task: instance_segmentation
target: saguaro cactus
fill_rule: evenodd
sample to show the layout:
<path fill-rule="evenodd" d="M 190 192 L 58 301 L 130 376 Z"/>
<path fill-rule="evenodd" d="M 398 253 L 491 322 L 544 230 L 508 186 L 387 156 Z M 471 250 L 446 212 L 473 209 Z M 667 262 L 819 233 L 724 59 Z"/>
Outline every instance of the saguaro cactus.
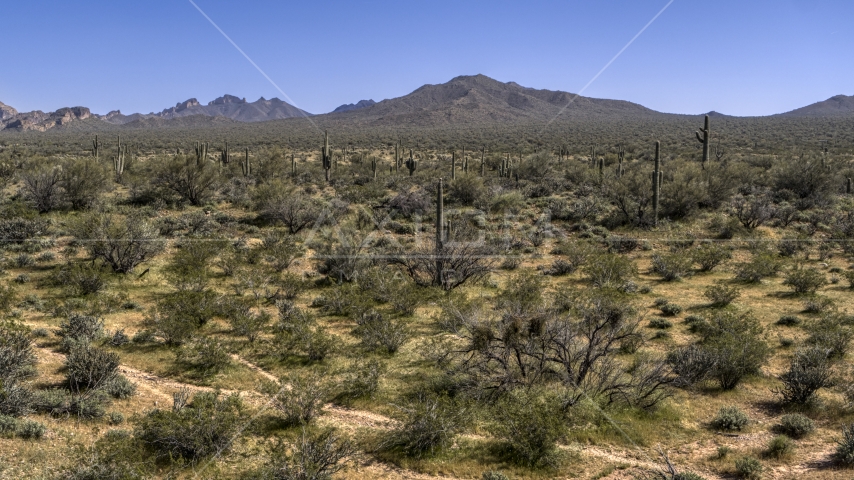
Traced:
<path fill-rule="evenodd" d="M 251 165 L 249 157 L 249 148 L 245 148 L 245 153 L 243 161 L 241 161 L 241 169 L 244 177 L 248 177 L 251 173 Z"/>
<path fill-rule="evenodd" d="M 848 177 L 846 183 L 846 194 L 850 195 L 852 192 L 852 178 L 850 177 Z"/>
<path fill-rule="evenodd" d="M 405 165 L 409 172 L 409 176 L 413 176 L 414 172 L 416 171 L 418 162 L 413 158 L 413 154 L 411 148 L 409 154 L 409 158 L 405 163 Z"/>
<path fill-rule="evenodd" d="M 435 224 L 436 232 L 436 273 L 437 277 L 435 282 L 438 286 L 442 284 L 442 276 L 443 264 L 441 258 L 441 252 L 443 249 L 443 244 L 445 239 L 443 230 L 445 224 L 444 219 L 443 196 L 443 179 L 440 177 L 437 187 L 437 191 L 436 204 L 437 206 Z"/>
<path fill-rule="evenodd" d="M 197 164 L 201 164 L 203 162 L 207 159 L 208 143 L 196 142 L 194 148 L 196 156 L 196 160 Z"/>
<path fill-rule="evenodd" d="M 452 151 L 451 173 L 451 180 L 455 180 L 456 161 L 455 158 L 455 151 Z"/>
<path fill-rule="evenodd" d="M 702 168 L 705 169 L 706 163 L 708 162 L 709 158 L 710 139 L 711 135 L 710 128 L 710 120 L 709 115 L 705 115 L 705 120 L 704 127 L 702 131 L 702 137 L 700 131 L 696 131 L 695 133 L 698 140 L 703 146 Z"/>
<path fill-rule="evenodd" d="M 374 156 L 371 159 L 371 168 L 373 175 L 373 179 L 376 180 L 377 178 L 377 173 L 378 169 L 377 160 Z"/>
<path fill-rule="evenodd" d="M 226 165 L 229 164 L 230 157 L 229 156 L 229 148 L 228 143 L 226 140 L 224 148 L 221 152 L 221 163 Z"/>
<path fill-rule="evenodd" d="M 332 158 L 331 152 L 329 146 L 329 142 L 328 131 L 325 131 L 325 139 L 323 148 L 321 153 L 322 165 L 325 172 L 325 179 L 328 183 L 330 180 L 330 171 L 332 164 Z"/>
<path fill-rule="evenodd" d="M 296 170 L 295 155 L 292 151 L 291 158 L 291 174 L 294 178 L 296 175 Z"/>
<path fill-rule="evenodd" d="M 625 152 L 622 146 L 620 145 L 617 152 L 618 161 L 618 165 L 616 171 L 616 175 L 619 180 L 623 176 L 623 164 Z"/>
<path fill-rule="evenodd" d="M 119 140 L 117 154 L 114 158 L 113 163 L 115 176 L 117 181 L 120 181 L 124 171 L 126 155 L 128 150 L 126 146 L 122 146 Z"/>
<path fill-rule="evenodd" d="M 398 140 L 395 144 L 394 149 L 395 147 L 395 154 L 394 171 L 398 173 L 401 165 L 400 146 L 400 141 Z"/>
<path fill-rule="evenodd" d="M 483 148 L 482 146 L 481 157 L 480 172 L 480 176 L 483 177 L 485 176 L 485 145 Z"/>
<path fill-rule="evenodd" d="M 654 225 L 657 226 L 659 214 L 660 191 L 663 175 L 661 170 L 660 151 L 660 141 L 656 141 L 655 152 L 654 169 L 652 173 L 653 199 Z"/>
<path fill-rule="evenodd" d="M 99 140 L 98 135 L 96 135 L 95 138 L 92 143 L 93 145 L 93 156 L 97 159 L 99 158 L 100 148 L 101 144 Z"/>

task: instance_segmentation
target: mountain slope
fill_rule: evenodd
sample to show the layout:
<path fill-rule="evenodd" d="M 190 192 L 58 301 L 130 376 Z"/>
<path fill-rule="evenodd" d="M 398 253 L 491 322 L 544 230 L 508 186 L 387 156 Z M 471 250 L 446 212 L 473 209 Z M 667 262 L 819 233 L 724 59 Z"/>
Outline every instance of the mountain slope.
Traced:
<path fill-rule="evenodd" d="M 356 110 L 327 114 L 330 118 L 375 124 L 399 125 L 403 124 L 421 126 L 463 123 L 511 123 L 521 121 L 550 121 L 558 116 L 591 118 L 596 117 L 645 116 L 662 114 L 633 103 L 624 101 L 595 99 L 573 95 L 567 92 L 534 89 L 523 87 L 513 82 L 503 83 L 482 75 L 457 77 L 444 84 L 423 86 L 405 96 L 379 102 L 374 105 Z"/>
<path fill-rule="evenodd" d="M 780 115 L 787 116 L 829 116 L 850 115 L 854 114 L 854 96 L 838 95 L 824 101 L 815 103 Z"/>
<path fill-rule="evenodd" d="M 355 110 L 368 107 L 377 103 L 371 99 L 368 100 L 361 100 L 355 104 L 348 104 L 342 105 L 336 108 L 332 113 L 337 113 Z"/>

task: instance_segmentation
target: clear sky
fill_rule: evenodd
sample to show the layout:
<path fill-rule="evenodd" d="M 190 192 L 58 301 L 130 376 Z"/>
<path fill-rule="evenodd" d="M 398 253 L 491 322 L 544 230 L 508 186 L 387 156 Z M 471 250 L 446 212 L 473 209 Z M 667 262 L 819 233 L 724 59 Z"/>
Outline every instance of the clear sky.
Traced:
<path fill-rule="evenodd" d="M 404 95 L 426 83 L 443 83 L 456 76 L 481 73 L 503 81 L 515 81 L 523 86 L 579 92 L 670 0 L 610 0 L 516 1 L 494 0 L 260 1 L 193 0 L 301 108 L 313 113 L 326 113 L 341 104 L 370 98 L 377 101 Z M 83 105 L 100 114 L 118 108 L 124 113 L 158 111 L 194 96 L 203 104 L 227 93 L 253 100 L 283 96 L 222 36 L 188 0 L 85 0 L 63 1 L 28 0 L 2 3 L 3 45 L 0 49 L 0 100 L 22 111 Z M 854 0 L 675 0 L 584 92 L 585 96 L 628 100 L 664 112 L 701 113 L 713 110 L 734 115 L 764 115 L 791 110 L 839 94 L 854 95 Z"/>

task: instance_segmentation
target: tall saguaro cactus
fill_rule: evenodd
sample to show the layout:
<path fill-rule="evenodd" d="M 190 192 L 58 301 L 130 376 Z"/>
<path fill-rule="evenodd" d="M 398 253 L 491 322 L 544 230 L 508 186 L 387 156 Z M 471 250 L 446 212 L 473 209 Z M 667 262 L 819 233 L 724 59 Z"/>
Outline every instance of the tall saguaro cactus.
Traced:
<path fill-rule="evenodd" d="M 324 145 L 321 153 L 322 165 L 325 172 L 325 179 L 328 183 L 330 180 L 330 171 L 332 164 L 332 157 L 329 145 L 328 131 L 325 131 L 325 136 Z"/>
<path fill-rule="evenodd" d="M 418 162 L 413 158 L 413 154 L 411 148 L 409 154 L 409 158 L 405 163 L 405 165 L 409 172 L 409 176 L 413 176 L 414 172 L 416 171 Z"/>
<path fill-rule="evenodd" d="M 656 141 L 655 151 L 654 170 L 652 173 L 653 199 L 654 222 L 654 226 L 658 226 L 660 196 L 660 192 L 663 175 L 661 170 L 660 151 L 660 141 Z"/>
<path fill-rule="evenodd" d="M 441 253 L 443 249 L 443 245 L 445 240 L 444 233 L 444 226 L 443 189 L 443 179 L 440 177 L 437 187 L 437 191 L 436 204 L 437 206 L 435 224 L 436 234 L 436 275 L 437 277 L 435 282 L 438 286 L 442 284 L 442 276 L 443 264 L 441 258 Z"/>
<path fill-rule="evenodd" d="M 483 177 L 485 176 L 485 147 L 486 146 L 482 147 L 481 155 L 480 172 L 480 176 Z"/>
<path fill-rule="evenodd" d="M 710 139 L 711 135 L 710 126 L 710 120 L 709 115 L 705 115 L 704 127 L 702 131 L 702 137 L 700 131 L 695 132 L 697 139 L 703 146 L 702 168 L 705 169 L 706 164 L 709 159 Z"/>
<path fill-rule="evenodd" d="M 225 165 L 229 164 L 230 159 L 228 142 L 226 140 L 224 148 L 221 153 L 221 163 Z"/>
<path fill-rule="evenodd" d="M 207 143 L 200 142 L 196 142 L 194 147 L 196 155 L 196 161 L 199 165 L 207 159 L 208 145 Z"/>
<path fill-rule="evenodd" d="M 591 148 L 590 167 L 591 168 L 595 167 L 596 163 L 596 148 L 597 147 L 593 146 Z"/>
<path fill-rule="evenodd" d="M 244 177 L 248 177 L 251 173 L 251 165 L 249 157 L 249 150 L 247 146 L 245 149 L 243 162 L 242 160 L 241 165 L 241 169 Z"/>
<path fill-rule="evenodd" d="M 455 170 L 456 172 L 456 162 L 455 151 L 452 151 L 451 173 L 451 180 L 455 180 L 456 175 Z"/>
<path fill-rule="evenodd" d="M 619 180 L 622 176 L 624 171 L 623 168 L 623 164 L 625 152 L 621 144 L 618 148 L 617 154 L 618 160 L 618 164 L 616 172 L 616 176 Z"/>
<path fill-rule="evenodd" d="M 99 140 L 98 135 L 96 135 L 94 140 L 93 141 L 93 156 L 97 159 L 99 158 L 101 142 Z"/>
<path fill-rule="evenodd" d="M 116 181 L 120 181 L 124 171 L 126 155 L 128 150 L 126 146 L 121 145 L 119 138 L 117 148 L 117 154 L 113 160 L 113 164 Z"/>
<path fill-rule="evenodd" d="M 292 177 L 295 177 L 296 175 L 296 170 L 295 155 L 292 151 L 291 158 L 291 173 Z"/>
<path fill-rule="evenodd" d="M 373 175 L 373 179 L 375 180 L 377 179 L 377 175 L 378 167 L 377 160 L 374 156 L 371 159 L 371 168 Z"/>

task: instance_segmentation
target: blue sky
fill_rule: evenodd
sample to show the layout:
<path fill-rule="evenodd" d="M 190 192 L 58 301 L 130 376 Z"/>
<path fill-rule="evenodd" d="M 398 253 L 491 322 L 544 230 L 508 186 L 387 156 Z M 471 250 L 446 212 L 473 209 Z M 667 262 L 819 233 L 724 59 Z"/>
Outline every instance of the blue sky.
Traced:
<path fill-rule="evenodd" d="M 315 0 L 311 2 L 194 0 L 298 106 L 313 113 L 327 112 L 344 103 L 401 96 L 426 83 L 443 83 L 458 75 L 482 73 L 502 81 L 515 81 L 523 86 L 578 92 L 667 4 L 669 0 L 505 1 L 444 0 L 366 1 Z M 125 113 L 158 111 L 194 96 L 204 104 L 226 92 L 252 100 L 282 96 L 187 0 L 29 1 L 3 4 L 4 45 L 0 51 L 0 100 L 20 110 L 54 110 L 63 106 L 84 105 L 101 114 L 119 108 Z M 660 111 L 698 114 L 712 110 L 735 115 L 762 115 L 783 112 L 840 94 L 854 94 L 853 30 L 854 2 L 823 0 L 674 0 L 667 10 L 584 91 L 585 96 L 629 100 Z"/>

